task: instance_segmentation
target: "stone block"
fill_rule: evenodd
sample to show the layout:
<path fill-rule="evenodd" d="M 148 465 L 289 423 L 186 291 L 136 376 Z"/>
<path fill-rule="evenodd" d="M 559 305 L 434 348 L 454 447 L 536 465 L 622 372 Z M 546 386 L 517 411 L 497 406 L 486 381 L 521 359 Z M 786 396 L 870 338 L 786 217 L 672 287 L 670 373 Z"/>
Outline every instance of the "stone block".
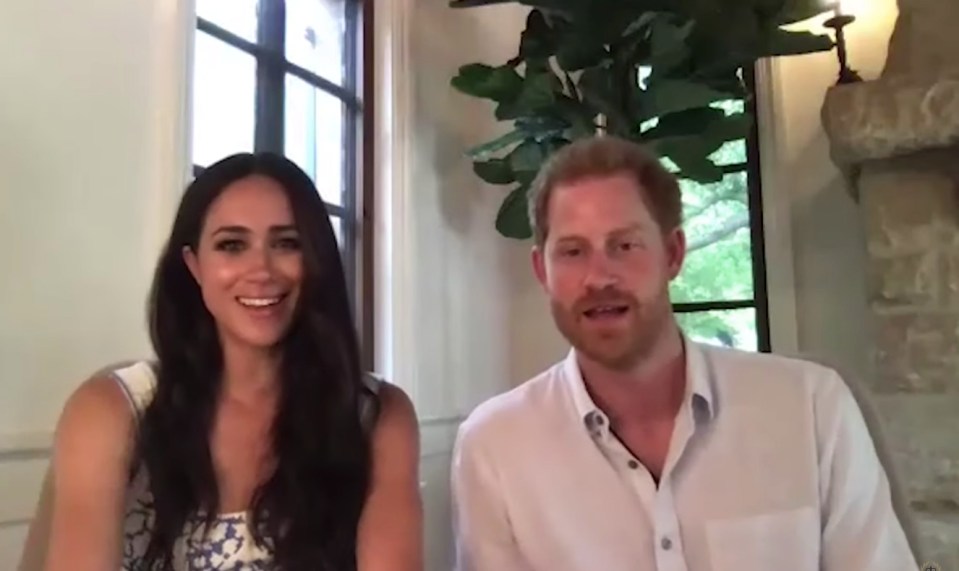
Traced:
<path fill-rule="evenodd" d="M 882 77 L 916 77 L 920 78 L 937 77 L 956 69 L 959 65 L 954 55 L 959 52 L 959 36 L 955 32 L 959 24 L 959 3 L 952 0 L 898 0 L 899 13 L 890 42 L 886 65 L 882 73 Z"/>
<path fill-rule="evenodd" d="M 873 400 L 878 412 L 880 427 L 905 496 L 916 513 L 943 518 L 956 517 L 959 524 L 959 440 L 957 433 L 959 402 L 959 393 L 943 395 L 877 395 Z"/>
<path fill-rule="evenodd" d="M 928 170 L 926 162 L 917 160 L 913 166 L 904 161 L 896 161 L 889 164 L 870 164 L 863 167 L 859 187 L 868 250 L 871 256 L 883 257 L 927 251 L 935 247 L 959 241 L 959 210 L 956 179 L 949 171 Z"/>
<path fill-rule="evenodd" d="M 875 353 L 876 375 L 871 388 L 877 393 L 915 392 L 926 393 L 959 392 L 959 313 L 935 312 L 884 313 L 877 311 L 875 320 L 876 326 L 876 342 Z"/>
<path fill-rule="evenodd" d="M 822 112 L 822 122 L 830 140 L 830 151 L 834 161 L 843 166 L 859 164 L 865 161 L 897 157 L 927 150 L 948 147 L 959 143 L 959 76 L 917 80 L 883 80 L 834 86 L 827 92 Z"/>
<path fill-rule="evenodd" d="M 940 290 L 946 280 L 943 274 L 943 263 L 939 254 L 933 250 L 921 253 L 904 255 L 891 258 L 874 258 L 869 261 L 869 302 L 876 308 L 923 307 L 935 307 L 939 304 Z M 959 287 L 959 273 L 955 284 Z M 959 255 L 956 260 L 959 264 Z"/>
<path fill-rule="evenodd" d="M 942 253 L 942 269 L 940 273 L 940 282 L 939 287 L 941 294 L 940 304 L 943 309 L 955 309 L 959 308 L 959 249 L 951 249 Z"/>
<path fill-rule="evenodd" d="M 928 516 L 918 516 L 917 521 L 917 529 L 920 536 L 920 549 L 919 558 L 920 570 L 926 569 L 923 565 L 933 563 L 938 565 L 938 570 L 949 571 L 959 568 L 959 518 Z"/>

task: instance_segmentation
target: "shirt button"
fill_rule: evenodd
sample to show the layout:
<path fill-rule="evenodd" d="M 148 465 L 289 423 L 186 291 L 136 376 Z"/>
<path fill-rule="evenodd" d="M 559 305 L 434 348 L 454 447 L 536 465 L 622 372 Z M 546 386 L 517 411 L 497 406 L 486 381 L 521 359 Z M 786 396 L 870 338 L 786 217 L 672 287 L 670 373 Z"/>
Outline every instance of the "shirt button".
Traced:
<path fill-rule="evenodd" d="M 672 541 L 667 537 L 663 537 L 661 541 L 661 547 L 665 550 L 670 550 L 672 546 Z"/>
<path fill-rule="evenodd" d="M 632 459 L 630 460 L 629 460 L 627 464 L 630 469 L 637 469 L 639 465 L 637 461 Z"/>

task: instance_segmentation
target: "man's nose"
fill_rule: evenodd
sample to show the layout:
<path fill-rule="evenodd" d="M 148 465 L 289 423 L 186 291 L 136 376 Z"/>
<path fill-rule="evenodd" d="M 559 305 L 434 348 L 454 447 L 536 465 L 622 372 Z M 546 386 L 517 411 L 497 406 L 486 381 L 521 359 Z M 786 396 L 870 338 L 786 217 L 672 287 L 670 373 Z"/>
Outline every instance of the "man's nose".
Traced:
<path fill-rule="evenodd" d="M 604 252 L 596 252 L 590 258 L 588 263 L 585 281 L 585 285 L 589 288 L 594 289 L 603 289 L 608 287 L 617 285 L 619 281 L 613 262 Z"/>

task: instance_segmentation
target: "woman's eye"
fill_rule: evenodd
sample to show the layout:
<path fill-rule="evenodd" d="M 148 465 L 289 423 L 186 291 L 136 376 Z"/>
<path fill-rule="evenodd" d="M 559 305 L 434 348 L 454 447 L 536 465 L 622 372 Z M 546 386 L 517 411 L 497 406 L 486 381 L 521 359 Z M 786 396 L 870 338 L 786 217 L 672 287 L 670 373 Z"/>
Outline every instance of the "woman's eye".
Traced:
<path fill-rule="evenodd" d="M 215 249 L 219 251 L 230 252 L 238 252 L 242 250 L 245 245 L 242 240 L 234 239 L 226 239 L 216 243 Z"/>
<path fill-rule="evenodd" d="M 300 250 L 300 242 L 299 238 L 290 237 L 278 239 L 276 243 L 276 247 L 286 250 Z"/>

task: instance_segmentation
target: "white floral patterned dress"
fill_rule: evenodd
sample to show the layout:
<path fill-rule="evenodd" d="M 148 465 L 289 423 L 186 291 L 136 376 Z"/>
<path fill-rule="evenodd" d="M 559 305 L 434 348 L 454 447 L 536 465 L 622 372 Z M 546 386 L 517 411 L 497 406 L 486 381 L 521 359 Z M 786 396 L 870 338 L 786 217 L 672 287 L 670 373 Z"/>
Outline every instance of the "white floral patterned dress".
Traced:
<path fill-rule="evenodd" d="M 217 515 L 207 535 L 203 533 L 202 519 L 197 516 L 189 521 L 183 534 L 174 547 L 174 570 L 179 571 L 266 571 L 271 568 L 272 556 L 267 546 L 261 546 L 256 543 L 247 522 L 247 515 L 241 512 Z M 141 562 L 149 543 L 154 514 L 152 496 L 149 491 L 147 475 L 141 470 L 133 479 L 128 490 L 124 526 L 122 571 L 139 571 Z M 112 375 L 125 391 L 138 418 L 152 397 L 156 384 L 156 374 L 148 362 L 140 362 L 131 366 L 114 371 Z M 377 392 L 380 380 L 368 375 L 369 386 Z M 370 415 L 364 414 L 364 420 L 368 420 Z"/>

